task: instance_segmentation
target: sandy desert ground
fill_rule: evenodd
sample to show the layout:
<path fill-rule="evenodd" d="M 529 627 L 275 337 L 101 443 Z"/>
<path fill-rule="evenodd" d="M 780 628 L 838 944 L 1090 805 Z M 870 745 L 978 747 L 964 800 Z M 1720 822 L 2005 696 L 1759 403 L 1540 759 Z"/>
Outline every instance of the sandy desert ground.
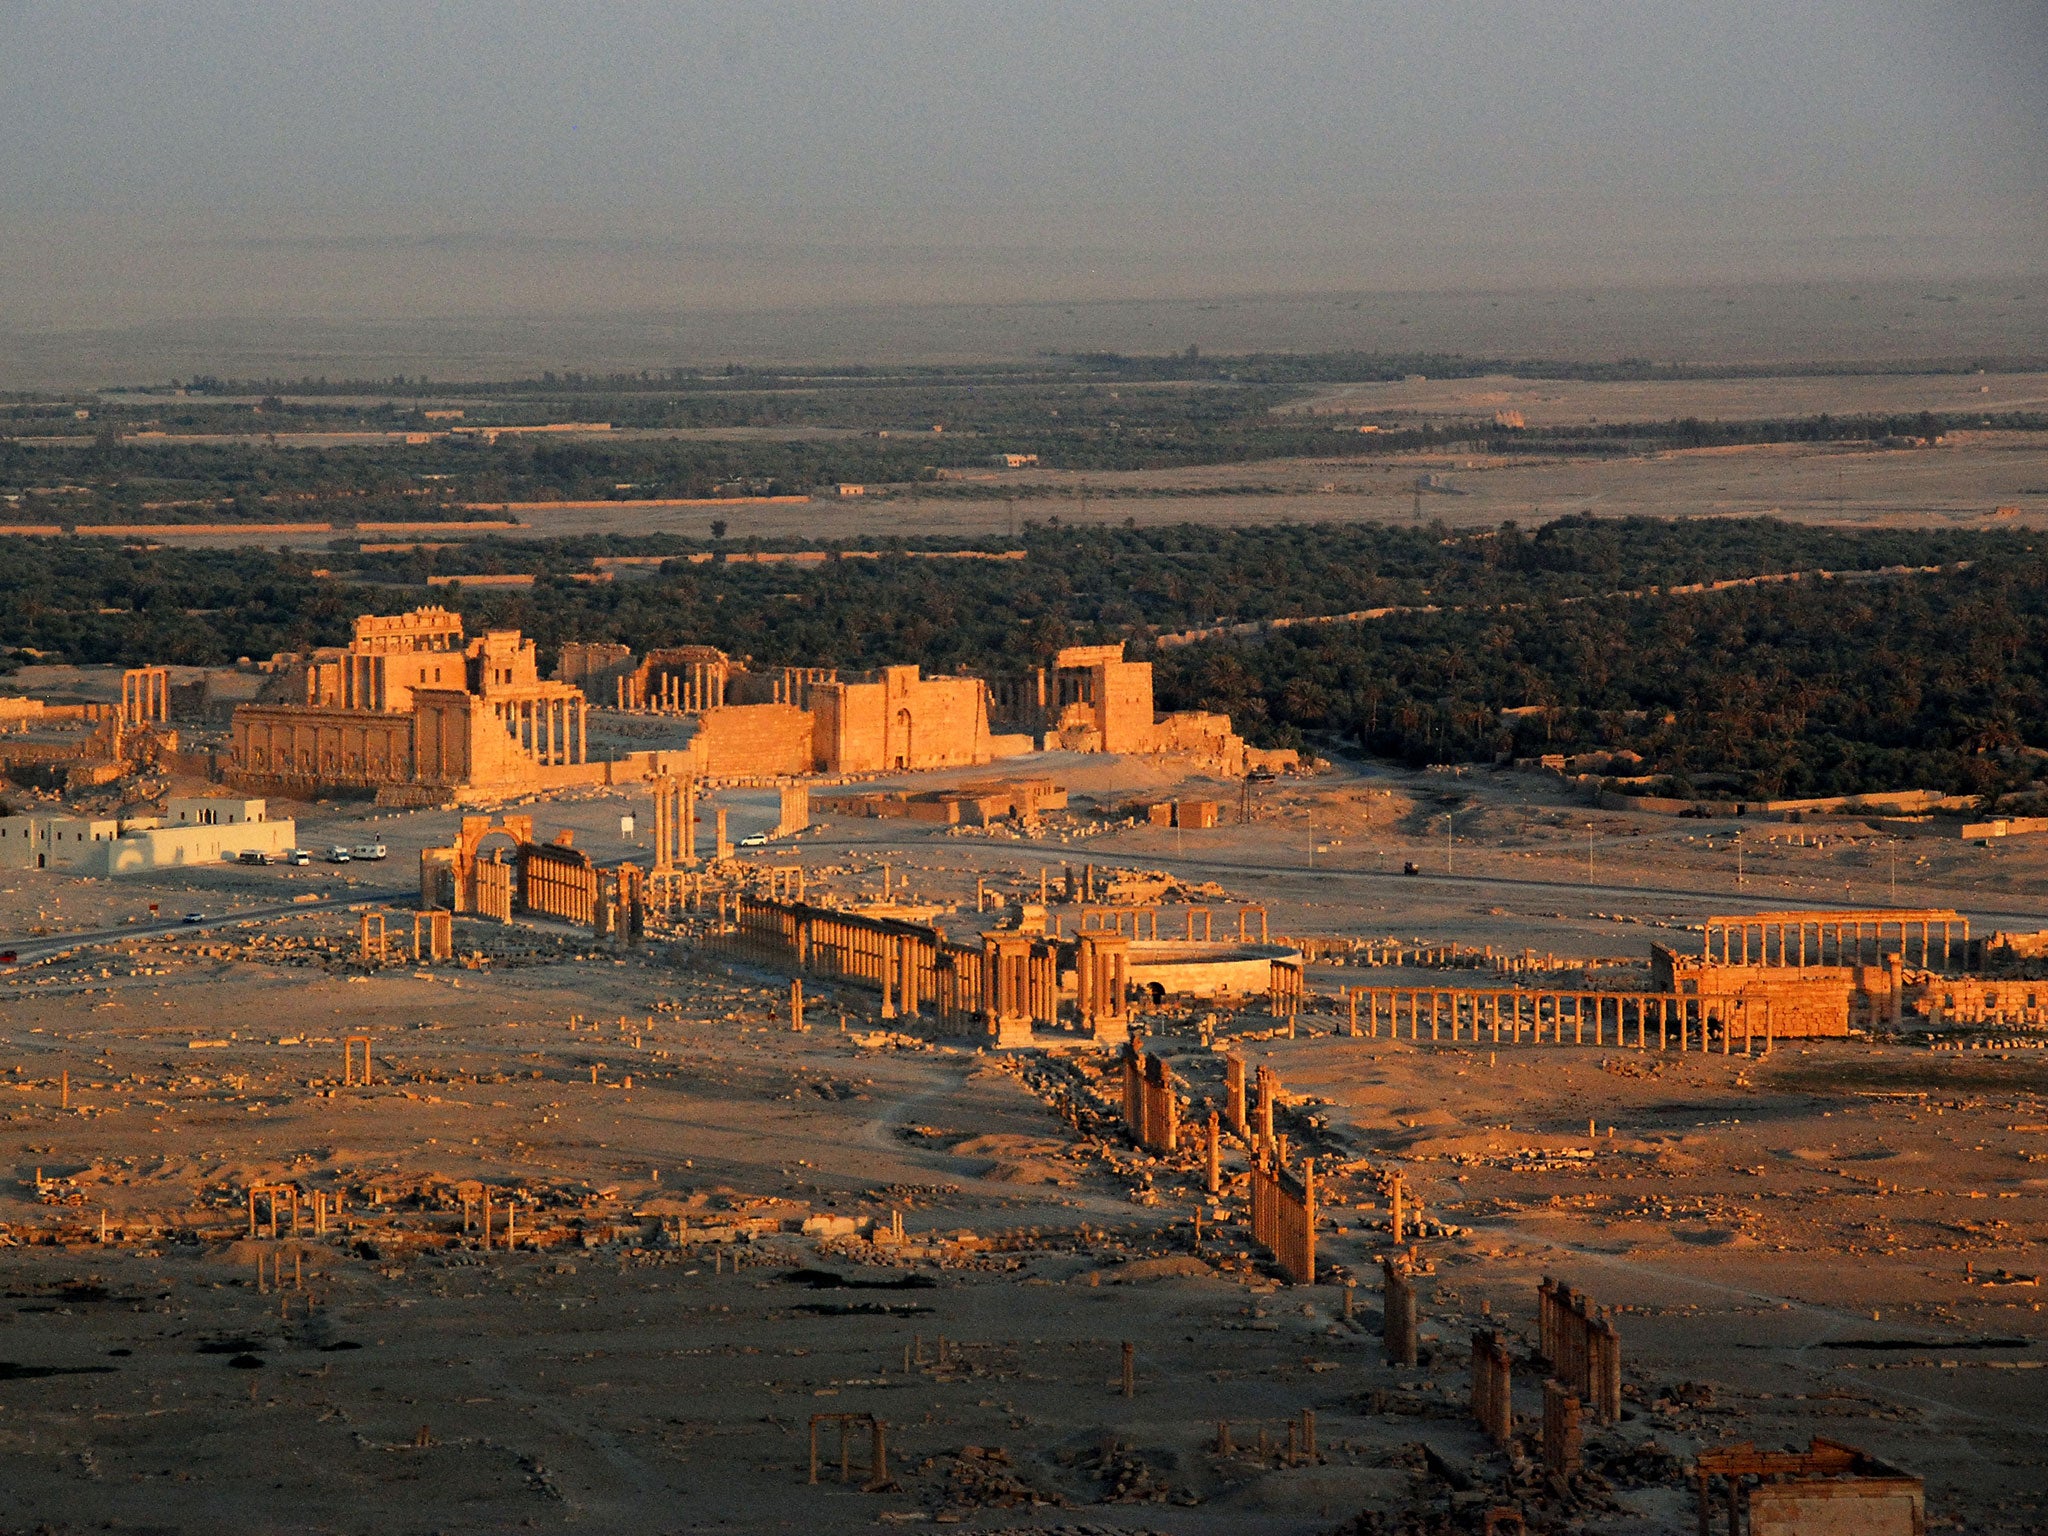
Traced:
<path fill-rule="evenodd" d="M 1768 1057 L 1344 1038 L 1329 1000 L 1285 1030 L 1260 1007 L 1218 1010 L 1217 1038 L 1285 1083 L 1281 1126 L 1326 1169 L 1323 1285 L 1277 1285 L 1243 1229 L 1242 1150 L 1228 1147 L 1223 1194 L 1204 1195 L 1198 1159 L 1138 1155 L 1114 1128 L 1107 1063 L 1062 1033 L 1012 1059 L 874 1014 L 873 994 L 812 987 L 803 1033 L 790 1029 L 785 977 L 666 939 L 620 955 L 555 925 L 457 924 L 466 966 L 365 970 L 350 961 L 357 910 L 399 899 L 419 847 L 447 836 L 451 816 L 309 806 L 300 842 L 385 841 L 385 865 L 187 872 L 105 884 L 13 871 L 0 878 L 0 929 L 25 962 L 0 976 L 7 1181 L 0 1188 L 0 1441 L 10 1453 L 0 1528 L 139 1531 L 832 1530 L 946 1523 L 982 1531 L 1324 1532 L 1452 1529 L 1495 1502 L 1524 1505 L 1538 1528 L 1647 1536 L 1692 1527 L 1678 1467 L 1704 1444 L 1842 1438 L 1927 1476 L 1932 1530 L 2039 1530 L 2048 1462 L 2038 1277 L 2048 1217 L 2048 1077 L 2035 1044 L 1939 1053 L 1910 1038 L 1786 1043 Z M 1593 813 L 1529 775 L 1409 775 L 1343 768 L 1266 791 L 1256 825 L 1205 833 L 1053 826 L 1037 840 L 841 820 L 755 857 L 805 864 L 827 893 L 974 905 L 974 880 L 1027 895 L 1064 862 L 1174 871 L 1267 907 L 1275 931 L 1458 941 L 1631 966 L 1715 910 L 1889 900 L 1960 907 L 1984 927 L 2041 926 L 2048 850 L 1888 840 L 1860 824 L 1748 829 L 1740 888 L 1725 828 Z M 1471 1329 L 1503 1326 L 1524 1356 L 1545 1274 L 1621 1310 L 1626 1415 L 1588 1438 L 1594 1478 L 1567 1495 L 1484 1444 L 1463 1407 Z M 1424 1364 L 1387 1366 L 1377 1343 L 1387 1174 L 1399 1170 L 1424 1205 Z M 837 1432 L 826 1432 L 824 1482 L 808 1483 L 809 1418 L 844 1411 L 887 1421 L 888 1484 L 839 1483 Z M 284 1179 L 334 1202 L 330 1232 L 247 1236 L 246 1189 Z M 1158 767 L 1101 759 L 1056 765 L 1080 803 L 1183 789 Z M 1196 1103 L 1221 1096 L 1198 1009 L 1148 1021 Z M 616 820 L 632 799 L 597 796 L 535 811 L 607 860 L 637 851 Z M 1467 972 L 1318 969 L 1311 986 L 1476 981 Z M 903 1246 L 797 1229 L 901 1216 Z M 342 1086 L 342 1039 L 369 1037 L 376 1082 Z M 1313 1412 L 1317 1460 L 1284 1466 L 1286 1423 Z M 736 834 L 773 819 L 766 793 L 732 791 Z M 488 1188 L 498 1222 L 488 1251 L 474 1217 Z M 1135 1345 L 1136 1395 L 1119 1390 L 1123 1343 Z M 1521 1370 L 1517 1407 L 1536 1412 L 1534 1373 Z M 508 1198 L 521 1246 L 502 1249 Z"/>
<path fill-rule="evenodd" d="M 1296 414 L 1383 413 L 1405 420 L 1490 419 L 1496 411 L 1517 411 L 1529 428 L 1696 418 L 1703 421 L 1800 418 L 1827 415 L 2040 411 L 2048 402 L 2048 374 L 1966 372 L 1947 374 L 1881 374 L 1608 383 L 1492 376 L 1469 379 L 1417 379 L 1379 384 L 1347 385 L 1311 396 L 1284 409 Z"/>
<path fill-rule="evenodd" d="M 405 319 L 199 318 L 185 322 L 0 333 L 0 388 L 92 388 L 208 373 L 226 377 L 499 379 L 574 364 L 592 370 L 830 362 L 978 362 L 1109 350 L 1158 356 L 1193 345 L 1210 354 L 1351 350 L 1387 354 L 1451 353 L 1502 358 L 1646 358 L 1711 364 L 2048 356 L 2048 294 L 2037 279 L 1939 283 L 1898 281 L 1561 290 L 1317 292 L 1197 297 L 735 310 L 699 306 L 610 314 L 451 315 Z"/>

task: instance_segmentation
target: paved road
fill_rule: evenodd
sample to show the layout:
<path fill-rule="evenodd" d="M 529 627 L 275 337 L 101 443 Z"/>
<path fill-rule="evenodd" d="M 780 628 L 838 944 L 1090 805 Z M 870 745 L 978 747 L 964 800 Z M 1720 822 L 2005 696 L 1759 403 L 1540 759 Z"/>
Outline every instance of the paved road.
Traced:
<path fill-rule="evenodd" d="M 0 937 L 0 950 L 14 949 L 23 963 L 61 951 L 155 935 L 191 933 L 246 922 L 322 909 L 416 897 L 417 887 L 402 886 L 360 890 L 310 901 L 294 901 L 205 915 L 199 923 L 185 923 L 178 917 L 101 929 L 13 940 Z"/>
<path fill-rule="evenodd" d="M 1755 896 L 1691 887 L 1598 884 L 1510 875 L 1422 871 L 1410 877 L 1395 870 L 1375 870 L 1178 855 L 1106 847 L 1058 849 L 1004 842 L 987 844 L 986 853 L 995 861 L 1036 859 L 1054 868 L 1087 862 L 1137 864 L 1161 868 L 1195 878 L 1222 872 L 1279 876 L 1338 887 L 1357 882 L 1380 882 L 1405 888 L 1432 887 L 1474 894 L 1486 890 L 1511 890 L 1581 900 L 1589 898 L 1636 901 L 1652 897 L 1691 905 L 1718 915 L 1781 910 L 1866 911 L 1885 903 L 1789 893 Z M 2028 908 L 1957 907 L 1971 921 L 2002 925 L 2048 925 L 2048 901 Z M 874 837 L 853 845 L 859 852 L 883 847 L 935 853 L 933 843 L 912 838 Z"/>
<path fill-rule="evenodd" d="M 1465 894 L 1510 891 L 1581 901 L 1591 898 L 1619 901 L 1665 900 L 1723 914 L 1778 910 L 1867 911 L 1873 903 L 1818 896 L 1776 895 L 1760 898 L 1688 887 L 1593 884 L 1510 875 L 1421 872 L 1411 876 L 1390 870 L 1307 867 L 1301 864 L 1159 854 L 1106 847 L 1056 850 L 1033 845 L 1004 843 L 969 849 L 940 848 L 928 838 L 870 837 L 852 845 L 861 851 L 895 849 L 925 853 L 984 852 L 994 861 L 1035 859 L 1050 867 L 1093 862 L 1137 862 L 1198 878 L 1222 873 L 1280 876 L 1341 889 L 1363 883 L 1455 890 Z M 201 923 L 188 925 L 175 919 L 10 942 L 0 938 L 0 949 L 15 948 L 24 962 L 64 949 L 157 934 L 194 931 L 328 907 L 406 899 L 415 895 L 415 886 L 357 890 L 311 902 L 290 902 L 207 916 Z M 1957 908 L 1972 921 L 1988 928 L 2003 926 L 2048 926 L 2048 903 L 2028 908 L 1966 906 Z M 776 858 L 781 850 L 774 844 L 760 851 L 763 858 Z"/>

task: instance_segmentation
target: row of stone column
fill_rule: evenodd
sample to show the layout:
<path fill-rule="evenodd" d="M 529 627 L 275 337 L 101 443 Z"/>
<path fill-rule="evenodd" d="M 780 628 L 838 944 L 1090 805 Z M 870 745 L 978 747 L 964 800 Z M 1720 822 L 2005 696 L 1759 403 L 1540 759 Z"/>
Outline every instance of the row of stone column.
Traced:
<path fill-rule="evenodd" d="M 810 703 L 809 692 L 814 685 L 838 681 L 837 669 L 822 668 L 785 667 L 773 683 L 773 701 L 807 709 Z"/>
<path fill-rule="evenodd" d="M 587 761 L 587 702 L 580 695 L 556 698 L 502 701 L 497 707 L 501 719 L 523 752 L 543 766 L 582 764 Z"/>
<path fill-rule="evenodd" d="M 1251 1112 L 1247 1116 L 1247 1090 L 1244 1060 L 1233 1054 L 1225 1057 L 1225 1097 L 1223 1120 L 1226 1127 L 1249 1147 L 1256 1149 L 1276 1147 L 1273 1116 L 1279 1088 L 1278 1076 L 1265 1064 L 1257 1066 Z"/>
<path fill-rule="evenodd" d="M 119 721 L 124 726 L 137 726 L 168 721 L 168 670 L 162 666 L 124 670 L 121 680 L 121 703 Z"/>
<path fill-rule="evenodd" d="M 1515 988 L 1427 989 L 1349 988 L 1349 1034 L 1379 1039 L 1384 1016 L 1389 1039 L 1401 1039 L 1403 1022 L 1410 1040 L 1421 1040 L 1426 1022 L 1428 1039 L 1498 1044 L 1543 1043 L 1547 1031 L 1551 1043 L 1646 1048 L 1707 1051 L 1714 1026 L 1718 1025 L 1724 1055 L 1739 1036 L 1746 1055 L 1759 1045 L 1767 1051 L 1775 1045 L 1770 1001 L 1709 994 L 1524 990 Z"/>
<path fill-rule="evenodd" d="M 989 934 L 980 952 L 954 945 L 939 932 L 806 908 L 797 904 L 741 898 L 736 911 L 743 940 L 796 967 L 871 981 L 882 991 L 884 1018 L 917 1011 L 924 1001 L 937 1002 L 942 1018 L 954 1023 L 962 1013 L 979 1012 L 995 1036 L 1012 1044 L 1027 1043 L 1033 1024 L 1057 1024 L 1060 1014 L 1058 951 L 1048 939 L 1022 934 Z M 1081 1022 L 1100 1043 L 1122 1043 L 1130 1027 L 1128 938 L 1096 931 L 1076 939 L 1077 1011 Z"/>
<path fill-rule="evenodd" d="M 1136 1144 L 1158 1152 L 1169 1153 L 1179 1149 L 1179 1103 L 1171 1070 L 1165 1059 L 1143 1051 L 1134 1041 L 1126 1041 L 1120 1060 L 1123 1079 L 1123 1105 L 1126 1130 Z"/>
<path fill-rule="evenodd" d="M 1000 1044 L 1029 1044 L 1031 1027 L 1036 1023 L 1057 1024 L 1059 1003 L 1056 950 L 1044 940 L 1027 935 L 995 934 L 985 936 L 984 949 L 988 1015 Z"/>
<path fill-rule="evenodd" d="M 594 870 L 597 886 L 591 924 L 594 937 L 607 938 L 630 946 L 638 943 L 644 937 L 647 911 L 647 875 L 635 864 L 627 861 L 612 871 Z"/>
<path fill-rule="evenodd" d="M 643 679 L 621 676 L 615 682 L 618 709 L 671 714 L 690 714 L 724 706 L 726 702 L 727 678 L 726 669 L 718 663 L 687 664 L 679 670 L 660 670 Z"/>
<path fill-rule="evenodd" d="M 652 780 L 654 827 L 653 869 L 658 875 L 698 865 L 695 828 L 697 787 L 694 775 L 674 776 L 663 774 Z"/>
<path fill-rule="evenodd" d="M 1128 929 L 1128 938 L 1161 941 L 1160 922 L 1163 908 L 1112 908 L 1086 908 L 1076 915 L 1077 935 L 1098 932 L 1122 934 Z M 1214 942 L 1214 908 L 1187 906 L 1183 910 L 1181 942 L 1197 941 L 1197 924 L 1201 927 L 1200 941 Z M 1251 921 L 1257 918 L 1258 942 L 1269 943 L 1269 924 L 1267 911 L 1264 907 L 1248 906 L 1236 910 L 1239 942 L 1249 942 Z M 1055 936 L 1064 937 L 1065 914 L 1055 912 Z"/>
<path fill-rule="evenodd" d="M 1277 1267 L 1294 1283 L 1308 1285 L 1316 1283 L 1315 1227 L 1317 1216 L 1313 1158 L 1304 1158 L 1300 1175 L 1293 1174 L 1275 1152 L 1262 1150 L 1254 1157 L 1251 1180 L 1251 1213 L 1254 1238 L 1271 1252 Z"/>
<path fill-rule="evenodd" d="M 1831 914 L 1798 915 L 1790 918 L 1709 918 L 1703 932 L 1703 958 L 1717 964 L 1796 967 L 1882 964 L 1890 954 L 1922 969 L 1949 971 L 1967 964 L 1969 920 L 1950 911 L 1922 914 L 1843 916 Z"/>
<path fill-rule="evenodd" d="M 874 982 L 881 992 L 881 1016 L 886 1019 L 918 1013 L 928 1001 L 935 1005 L 942 1020 L 952 1026 L 968 1015 L 987 1014 L 991 1008 L 990 961 L 983 953 L 953 945 L 934 930 L 918 930 L 776 902 L 741 898 L 736 912 L 742 941 L 795 968 Z M 1051 995 L 1057 977 L 1045 977 L 1046 966 L 1031 967 L 1020 984 L 1025 1001 Z"/>
<path fill-rule="evenodd" d="M 1539 1349 L 1551 1367 L 1552 1375 L 1591 1406 L 1601 1423 L 1617 1423 L 1620 1417 L 1620 1336 L 1610 1319 L 1593 1311 L 1584 1296 L 1574 1293 L 1570 1286 L 1545 1277 L 1539 1287 Z"/>
<path fill-rule="evenodd" d="M 514 866 L 495 853 L 491 859 L 477 861 L 472 872 L 473 892 L 472 909 L 478 916 L 509 924 L 512 920 L 514 881 Z"/>
<path fill-rule="evenodd" d="M 1076 1005 L 1080 1022 L 1100 1043 L 1115 1043 L 1128 1036 L 1130 1015 L 1128 1002 L 1129 972 L 1128 939 L 1116 933 L 1084 932 L 1076 938 Z"/>
<path fill-rule="evenodd" d="M 586 864 L 550 857 L 537 850 L 525 850 L 521 857 L 520 899 L 525 909 L 587 927 L 594 924 L 598 895 L 598 871 Z"/>
<path fill-rule="evenodd" d="M 383 710 L 386 704 L 379 655 L 350 653 L 341 658 L 341 708 L 359 710 Z"/>
<path fill-rule="evenodd" d="M 1471 1410 L 1483 1433 L 1497 1446 L 1507 1447 L 1513 1435 L 1512 1380 L 1512 1356 L 1505 1343 L 1493 1329 L 1473 1331 L 1471 1347 L 1472 1363 Z"/>

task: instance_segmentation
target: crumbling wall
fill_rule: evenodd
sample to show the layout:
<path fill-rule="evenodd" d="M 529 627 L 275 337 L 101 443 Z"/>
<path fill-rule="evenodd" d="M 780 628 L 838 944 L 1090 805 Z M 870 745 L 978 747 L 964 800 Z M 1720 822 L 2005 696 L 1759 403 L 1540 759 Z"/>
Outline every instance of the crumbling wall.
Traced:
<path fill-rule="evenodd" d="M 811 770 L 812 720 L 809 714 L 790 705 L 770 703 L 721 707 L 703 711 L 690 746 L 691 772 L 716 778 L 803 774 Z"/>
<path fill-rule="evenodd" d="M 818 772 L 853 773 L 979 765 L 992 760 L 988 686 L 981 679 L 968 677 L 921 677 L 916 666 L 885 667 L 872 681 L 816 681 L 805 690 L 815 719 L 813 761 Z"/>

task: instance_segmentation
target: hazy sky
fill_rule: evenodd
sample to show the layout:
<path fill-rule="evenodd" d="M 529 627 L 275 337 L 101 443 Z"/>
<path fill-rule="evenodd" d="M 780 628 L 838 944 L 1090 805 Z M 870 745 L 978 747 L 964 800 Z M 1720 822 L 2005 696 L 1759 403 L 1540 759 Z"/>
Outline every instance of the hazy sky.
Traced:
<path fill-rule="evenodd" d="M 237 315 L 358 317 L 1314 290 L 2038 274 L 2048 265 L 2048 4 L 1889 3 L 1349 4 L 996 4 L 834 0 L 831 4 L 171 3 L 119 5 L 0 0 L 0 332 Z"/>

